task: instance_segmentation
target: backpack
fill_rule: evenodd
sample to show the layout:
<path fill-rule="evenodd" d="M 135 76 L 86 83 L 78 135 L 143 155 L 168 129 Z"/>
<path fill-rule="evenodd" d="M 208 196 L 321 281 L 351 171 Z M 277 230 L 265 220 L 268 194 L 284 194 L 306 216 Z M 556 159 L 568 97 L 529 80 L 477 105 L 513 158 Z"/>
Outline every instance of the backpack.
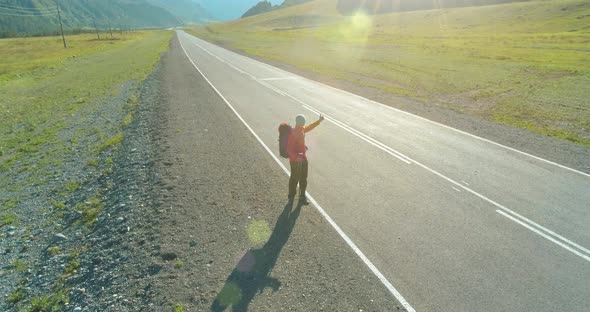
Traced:
<path fill-rule="evenodd" d="M 288 150 L 287 145 L 288 147 L 288 142 L 289 136 L 292 130 L 292 127 L 287 123 L 281 123 L 278 128 L 279 134 L 279 148 L 280 156 L 284 158 L 289 158 Z"/>

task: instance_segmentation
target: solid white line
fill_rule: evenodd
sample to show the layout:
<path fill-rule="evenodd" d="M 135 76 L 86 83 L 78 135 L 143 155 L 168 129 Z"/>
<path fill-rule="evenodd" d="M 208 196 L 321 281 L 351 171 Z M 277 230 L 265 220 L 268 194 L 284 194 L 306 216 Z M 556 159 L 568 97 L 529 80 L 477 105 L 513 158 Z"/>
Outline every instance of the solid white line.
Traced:
<path fill-rule="evenodd" d="M 534 228 L 515 218 L 500 210 L 496 210 L 496 212 L 523 226 L 536 233 L 551 241 L 556 244 L 566 249 L 582 258 L 587 261 L 590 262 L 590 257 L 584 254 L 583 254 L 578 251 L 547 235 Z"/>
<path fill-rule="evenodd" d="M 383 106 L 386 108 L 420 119 L 469 136 L 473 138 L 487 142 L 530 157 L 538 160 L 585 176 L 590 177 L 590 174 L 568 167 L 546 159 L 521 151 L 516 149 L 470 133 L 437 122 L 387 105 L 377 102 L 356 94 L 340 89 L 325 84 L 311 79 L 306 78 L 279 68 L 270 65 L 247 56 L 235 53 L 206 41 L 193 36 L 194 38 L 220 49 L 225 50 L 265 66 L 271 69 L 280 71 L 286 74 L 293 75 L 312 82 L 355 97 L 373 103 Z"/>
<path fill-rule="evenodd" d="M 313 203 L 316 208 L 320 213 L 344 240 L 349 246 L 361 259 L 400 303 L 408 312 L 416 312 L 413 308 L 389 281 L 385 277 L 344 232 L 307 191 L 308 200 Z M 234 108 L 229 102 L 211 82 L 198 67 L 190 57 L 184 47 L 179 37 L 177 36 L 179 43 L 185 54 L 194 67 L 203 77 L 213 89 L 254 136 L 263 147 L 279 165 L 288 176 L 290 171 L 285 166 L 254 131 Z"/>
<path fill-rule="evenodd" d="M 261 78 L 258 80 L 268 81 L 283 80 L 287 80 L 300 79 L 300 77 L 280 77 L 276 78 Z"/>
<path fill-rule="evenodd" d="M 216 55 L 215 55 L 206 49 L 200 46 L 196 43 L 193 43 L 197 46 L 204 51 L 209 54 L 213 57 L 217 59 L 221 62 L 224 63 L 232 68 L 237 71 L 250 77 L 254 79 L 258 79 L 256 77 L 249 73 L 243 70 L 229 62 L 222 58 Z"/>
<path fill-rule="evenodd" d="M 347 131 L 399 159 L 409 164 L 412 162 L 430 172 L 452 183 L 499 208 L 546 233 L 553 236 L 574 247 L 586 253 L 590 254 L 590 251 L 582 246 L 550 230 L 523 216 L 504 206 L 471 189 L 427 166 L 401 153 L 396 151 L 392 148 L 345 124 L 333 118 L 326 116 L 326 118 Z M 287 93 L 283 94 L 302 104 L 304 108 L 314 112 L 320 114 L 321 112 L 311 107 L 304 102 Z M 196 43 L 193 43 L 198 47 L 206 51 L 206 50 Z M 209 54 L 213 55 L 210 51 Z"/>
<path fill-rule="evenodd" d="M 258 79 L 253 79 L 256 81 L 266 87 L 270 89 L 283 96 L 288 96 L 285 93 L 276 88 L 275 88 L 269 84 L 264 82 L 265 81 L 261 81 Z"/>
<path fill-rule="evenodd" d="M 323 115 L 326 119 L 326 120 L 330 121 L 339 127 L 352 134 L 383 151 L 395 157 L 403 162 L 407 164 L 411 164 L 411 161 L 404 155 L 396 151 L 382 143 L 346 125 L 331 117 L 324 114 L 309 106 L 302 102 L 303 103 L 303 107 L 317 114 Z M 289 97 L 296 99 L 289 94 L 285 94 Z"/>

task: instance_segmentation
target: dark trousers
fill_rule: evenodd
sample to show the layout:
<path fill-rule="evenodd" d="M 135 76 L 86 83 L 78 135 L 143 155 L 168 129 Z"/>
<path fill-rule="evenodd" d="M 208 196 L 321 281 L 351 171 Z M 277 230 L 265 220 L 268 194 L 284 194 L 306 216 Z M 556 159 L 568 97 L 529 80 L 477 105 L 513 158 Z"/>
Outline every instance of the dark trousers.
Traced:
<path fill-rule="evenodd" d="M 302 161 L 290 161 L 291 173 L 289 183 L 289 197 L 294 197 L 296 193 L 297 184 L 299 184 L 300 191 L 300 195 L 304 197 L 307 185 L 308 167 L 308 163 L 307 159 Z"/>

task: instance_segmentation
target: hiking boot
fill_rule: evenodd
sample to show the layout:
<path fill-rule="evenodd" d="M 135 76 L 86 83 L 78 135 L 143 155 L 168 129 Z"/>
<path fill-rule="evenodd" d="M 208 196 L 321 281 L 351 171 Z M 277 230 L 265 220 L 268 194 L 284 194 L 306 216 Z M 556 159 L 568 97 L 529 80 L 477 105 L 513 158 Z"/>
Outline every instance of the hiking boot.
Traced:
<path fill-rule="evenodd" d="M 303 205 L 309 205 L 310 203 L 307 198 L 306 196 L 302 196 L 301 198 L 300 196 L 299 202 Z"/>

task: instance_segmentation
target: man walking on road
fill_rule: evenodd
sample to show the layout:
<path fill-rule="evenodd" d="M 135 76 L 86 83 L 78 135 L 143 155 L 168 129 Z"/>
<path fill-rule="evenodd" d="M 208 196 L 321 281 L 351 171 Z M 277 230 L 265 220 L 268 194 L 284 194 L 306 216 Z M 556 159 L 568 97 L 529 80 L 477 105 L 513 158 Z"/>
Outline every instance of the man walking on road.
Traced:
<path fill-rule="evenodd" d="M 307 148 L 305 144 L 305 133 L 309 132 L 319 125 L 325 119 L 321 114 L 317 121 L 309 125 L 305 126 L 306 121 L 304 115 L 298 115 L 296 118 L 296 124 L 289 136 L 287 144 L 287 148 L 289 156 L 291 172 L 289 183 L 289 202 L 293 202 L 296 192 L 297 184 L 299 184 L 300 194 L 300 202 L 305 205 L 309 204 L 305 195 L 306 191 L 308 171 L 308 162 L 306 156 Z"/>

